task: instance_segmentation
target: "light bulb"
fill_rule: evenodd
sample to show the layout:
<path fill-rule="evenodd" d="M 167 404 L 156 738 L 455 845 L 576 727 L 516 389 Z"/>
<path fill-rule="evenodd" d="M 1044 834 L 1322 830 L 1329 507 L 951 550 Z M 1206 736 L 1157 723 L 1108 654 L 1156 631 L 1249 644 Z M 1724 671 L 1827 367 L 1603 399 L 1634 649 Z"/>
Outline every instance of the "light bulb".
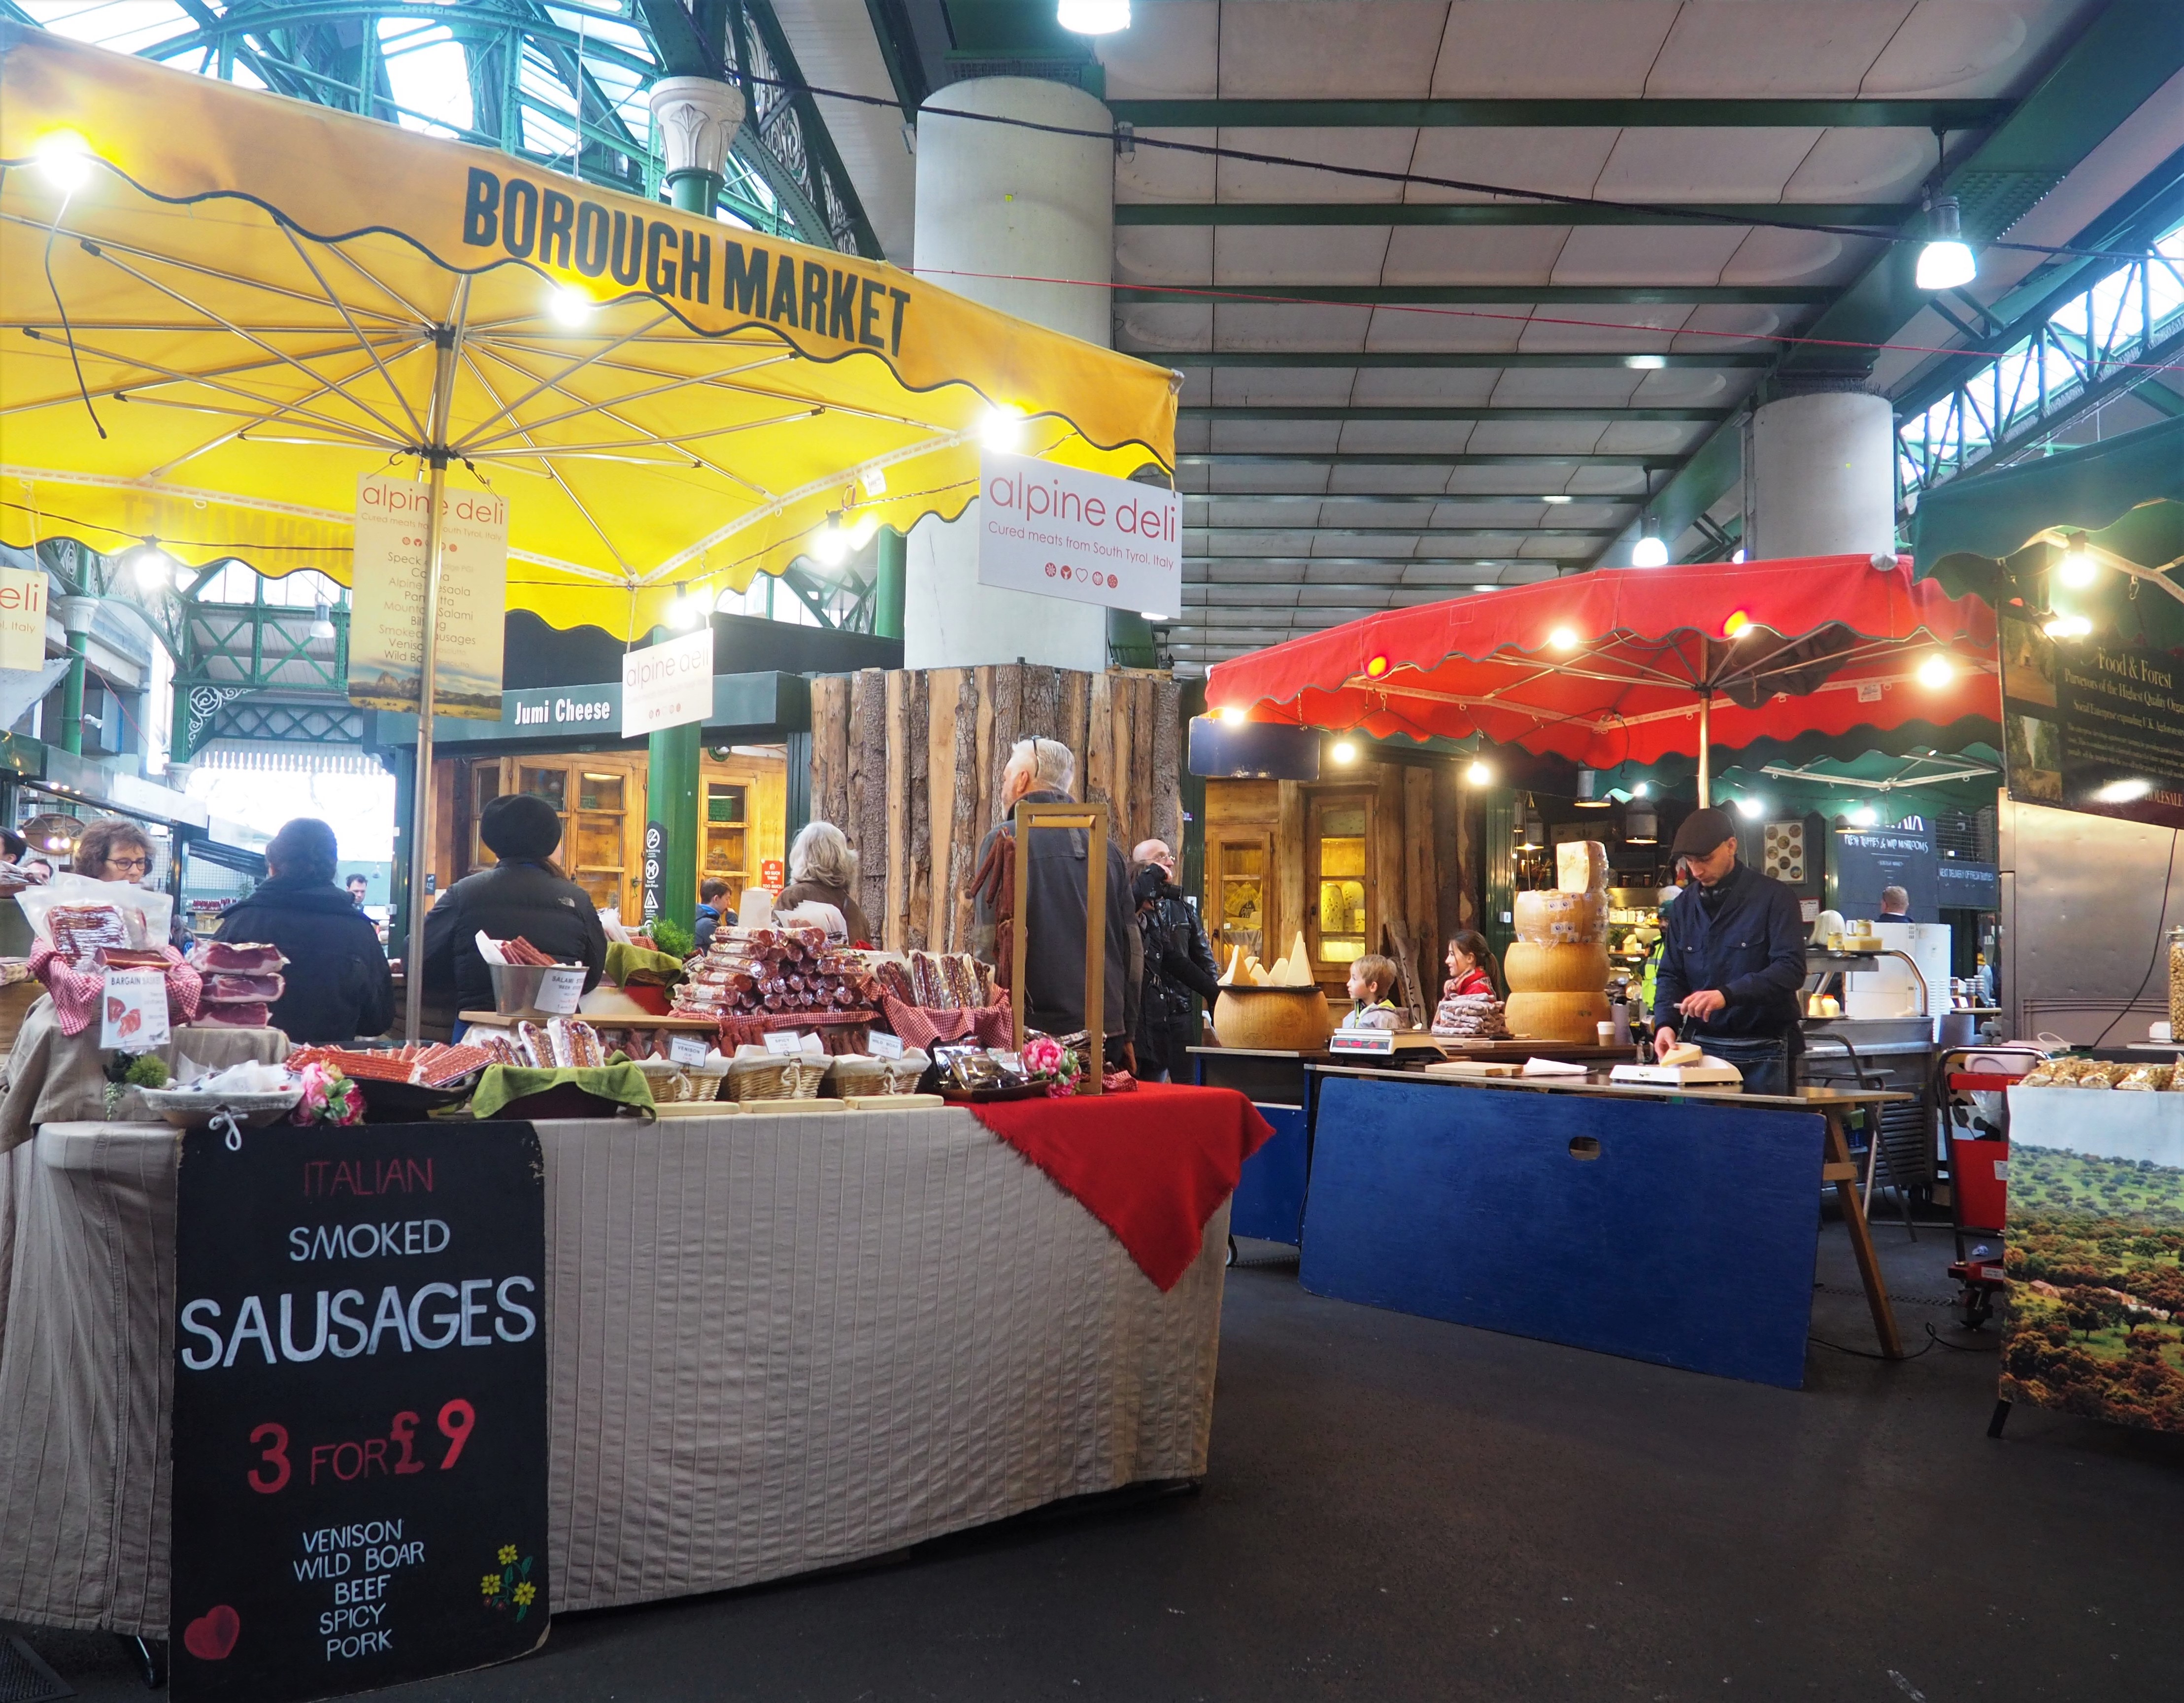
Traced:
<path fill-rule="evenodd" d="M 836 522 L 831 520 L 814 534 L 811 550 L 811 555 L 825 567 L 839 567 L 850 553 L 850 539 Z"/>
<path fill-rule="evenodd" d="M 671 603 L 667 613 L 668 624 L 680 630 L 688 630 L 696 628 L 704 618 L 706 611 L 705 599 L 691 592 L 684 591 Z"/>
<path fill-rule="evenodd" d="M 1633 546 L 1631 560 L 1635 567 L 1648 568 L 1665 566 L 1669 559 L 1668 547 L 1664 540 L 1652 533 L 1646 533 Z"/>
<path fill-rule="evenodd" d="M 75 131 L 64 131 L 53 133 L 41 140 L 35 149 L 41 173 L 49 183 L 64 195 L 73 193 L 88 179 L 92 158 L 87 143 Z"/>
<path fill-rule="evenodd" d="M 2092 623 L 2086 617 L 2058 611 L 2043 625 L 2044 634 L 2053 639 L 2066 639 L 2083 637 L 2092 633 Z"/>
<path fill-rule="evenodd" d="M 1650 783 L 1641 780 L 1634 786 L 1631 795 L 1635 798 L 1645 798 L 1650 796 Z"/>
<path fill-rule="evenodd" d="M 1246 719 L 1246 710 L 1240 706 L 1228 706 L 1221 708 L 1217 712 L 1219 718 L 1223 724 L 1234 727 L 1244 724 Z"/>
<path fill-rule="evenodd" d="M 329 606 L 323 598 L 315 602 L 314 618 L 308 629 L 308 637 L 315 640 L 331 639 L 336 636 L 336 630 L 331 620 Z"/>
<path fill-rule="evenodd" d="M 1849 812 L 1849 819 L 1853 825 L 1861 828 L 1870 828 L 1876 824 L 1878 818 L 1877 812 L 1870 807 L 1860 807 Z"/>
<path fill-rule="evenodd" d="M 1576 648 L 1580 641 L 1578 634 L 1573 628 L 1565 626 L 1557 628 L 1549 635 L 1549 644 L 1557 650 L 1568 650 Z"/>
<path fill-rule="evenodd" d="M 1474 787 L 1484 787 L 1493 784 L 1495 774 L 1493 769 L 1483 761 L 1474 761 L 1465 771 L 1465 779 L 1468 784 Z"/>
<path fill-rule="evenodd" d="M 878 522 L 868 514 L 859 516 L 847 529 L 848 542 L 852 550 L 861 550 L 871 542 L 877 532 Z"/>
<path fill-rule="evenodd" d="M 997 453 L 1017 453 L 1024 440 L 1025 421 L 1021 410 L 1004 405 L 995 405 L 989 408 L 981 424 L 979 435 L 985 448 Z"/>
<path fill-rule="evenodd" d="M 1916 677 L 1920 683 L 1930 689 L 1938 690 L 1949 684 L 1954 678 L 1955 670 L 1948 658 L 1941 653 L 1935 653 L 1922 662 L 1916 672 Z"/>
<path fill-rule="evenodd" d="M 1914 282 L 1920 290 L 1936 291 L 1954 288 L 1971 282 L 1976 276 L 1976 263 L 1970 249 L 1961 239 L 1959 203 L 1952 196 L 1935 198 L 1929 208 L 1930 235 L 1918 258 Z"/>
<path fill-rule="evenodd" d="M 1655 371 L 1665 369 L 1667 364 L 1665 357 L 1658 354 L 1635 355 L 1626 358 L 1625 365 L 1629 369 L 1644 371 Z"/>
<path fill-rule="evenodd" d="M 1357 755 L 1357 745 L 1351 741 L 1346 739 L 1338 740 L 1333 746 L 1330 753 L 1334 762 L 1346 766 L 1354 762 Z"/>
<path fill-rule="evenodd" d="M 588 322 L 595 307 L 593 299 L 581 288 L 571 285 L 564 285 L 557 288 L 551 293 L 549 302 L 549 314 L 557 324 L 570 329 L 579 328 Z"/>
<path fill-rule="evenodd" d="M 1748 819 L 1756 819 L 1763 814 L 1766 807 L 1763 799 L 1749 796 L 1738 798 L 1736 801 L 1736 807 L 1739 814 Z"/>
<path fill-rule="evenodd" d="M 2083 588 L 2092 583 L 2098 573 L 2098 565 L 2090 555 L 2080 549 L 2066 554 L 2057 566 L 2057 578 L 2064 585 L 2075 588 Z"/>
<path fill-rule="evenodd" d="M 131 553 L 132 571 L 139 587 L 148 592 L 164 589 L 175 583 L 178 564 L 154 542 L 148 539 L 139 549 Z"/>
<path fill-rule="evenodd" d="M 1056 15 L 1061 27 L 1075 34 L 1095 35 L 1112 33 L 1128 29 L 1131 22 L 1130 0 L 1059 0 Z"/>

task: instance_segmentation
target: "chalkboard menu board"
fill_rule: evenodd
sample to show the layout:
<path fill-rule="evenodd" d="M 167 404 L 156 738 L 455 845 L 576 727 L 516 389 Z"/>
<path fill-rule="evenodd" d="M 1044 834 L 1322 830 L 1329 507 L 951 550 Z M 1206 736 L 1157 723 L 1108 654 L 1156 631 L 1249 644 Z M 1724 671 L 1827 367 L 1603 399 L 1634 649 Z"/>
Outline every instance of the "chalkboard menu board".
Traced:
<path fill-rule="evenodd" d="M 238 1151 L 208 1131 L 185 1136 L 178 1179 L 176 1363 L 173 1411 L 171 1686 L 175 1697 L 276 1703 L 347 1694 L 503 1661 L 537 1648 L 549 1628 L 543 1160 L 534 1130 L 526 1123 L 246 1131 Z"/>
<path fill-rule="evenodd" d="M 1837 833 L 1830 903 L 1847 919 L 1872 920 L 1881 912 L 1880 892 L 1888 886 L 1903 887 L 1908 895 L 1910 918 L 1918 922 L 1936 922 L 1939 905 L 1937 866 L 1939 861 L 1930 826 L 1915 819 L 1898 825 Z"/>

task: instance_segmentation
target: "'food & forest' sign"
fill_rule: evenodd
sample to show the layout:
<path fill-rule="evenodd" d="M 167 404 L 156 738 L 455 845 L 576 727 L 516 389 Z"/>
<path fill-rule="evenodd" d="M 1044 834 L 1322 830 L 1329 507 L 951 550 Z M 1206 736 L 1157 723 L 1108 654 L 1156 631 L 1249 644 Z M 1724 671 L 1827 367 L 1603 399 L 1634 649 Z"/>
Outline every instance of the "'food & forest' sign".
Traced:
<path fill-rule="evenodd" d="M 545 1486 L 547 1450 L 543 1159 L 530 1124 L 488 1123 L 451 1131 L 426 1125 L 246 1132 L 238 1152 L 209 1131 L 187 1136 L 179 1174 L 170 1662 L 175 1696 L 276 1703 L 351 1693 L 507 1660 L 543 1643 L 549 1619 Z"/>

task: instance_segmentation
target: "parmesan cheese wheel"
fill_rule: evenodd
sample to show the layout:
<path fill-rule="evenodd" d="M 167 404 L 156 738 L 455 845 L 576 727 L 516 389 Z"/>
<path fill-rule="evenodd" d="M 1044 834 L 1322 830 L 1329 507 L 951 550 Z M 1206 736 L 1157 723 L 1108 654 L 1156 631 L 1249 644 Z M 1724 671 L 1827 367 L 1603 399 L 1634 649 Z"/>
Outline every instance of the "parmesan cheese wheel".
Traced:
<path fill-rule="evenodd" d="M 1515 935 L 1518 941 L 1544 944 L 1602 941 L 1606 937 L 1607 908 L 1605 891 L 1581 892 L 1540 891 L 1518 892 L 1514 896 L 1513 914 Z"/>
<path fill-rule="evenodd" d="M 1605 992 L 1512 992 L 1506 1004 L 1505 1020 L 1513 1035 L 1519 1038 L 1580 1044 L 1592 1043 L 1597 1041 L 1597 1024 L 1609 1019 L 1609 1004 Z"/>
<path fill-rule="evenodd" d="M 1558 890 L 1568 892 L 1585 892 L 1605 890 L 1608 884 L 1608 866 L 1606 847 L 1602 842 L 1587 840 L 1565 842 L 1556 846 Z"/>
<path fill-rule="evenodd" d="M 1509 947 L 1503 959 L 1503 968 L 1511 992 L 1598 992 L 1605 990 L 1610 969 L 1605 943 L 1581 942 L 1546 944 L 1519 941 Z"/>

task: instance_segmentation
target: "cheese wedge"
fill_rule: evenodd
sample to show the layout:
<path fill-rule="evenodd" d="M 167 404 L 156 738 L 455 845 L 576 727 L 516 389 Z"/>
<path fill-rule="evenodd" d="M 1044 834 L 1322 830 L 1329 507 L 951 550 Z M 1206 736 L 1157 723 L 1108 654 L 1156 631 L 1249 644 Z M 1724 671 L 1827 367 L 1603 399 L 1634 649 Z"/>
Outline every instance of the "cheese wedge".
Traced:
<path fill-rule="evenodd" d="M 1662 1065 L 1671 1066 L 1695 1065 L 1702 1062 L 1704 1055 L 1702 1047 L 1690 1043 L 1679 1043 L 1660 1057 L 1658 1061 Z"/>

